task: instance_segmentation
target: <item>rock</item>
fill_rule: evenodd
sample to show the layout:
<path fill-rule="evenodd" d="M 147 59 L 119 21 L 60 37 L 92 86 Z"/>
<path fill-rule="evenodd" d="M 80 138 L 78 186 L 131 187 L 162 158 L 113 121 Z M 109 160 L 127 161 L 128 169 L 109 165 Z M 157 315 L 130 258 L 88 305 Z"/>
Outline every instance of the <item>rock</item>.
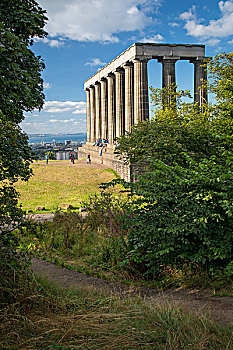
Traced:
<path fill-rule="evenodd" d="M 60 204 L 59 207 L 61 209 L 65 209 L 65 210 L 69 209 L 73 209 L 73 206 L 69 204 Z"/>
<path fill-rule="evenodd" d="M 37 206 L 35 209 L 35 211 L 41 211 L 45 210 L 45 207 L 43 206 Z"/>
<path fill-rule="evenodd" d="M 79 208 L 79 212 L 82 213 L 80 212 L 85 212 L 91 210 L 91 208 L 90 207 L 86 207 L 84 208 Z"/>

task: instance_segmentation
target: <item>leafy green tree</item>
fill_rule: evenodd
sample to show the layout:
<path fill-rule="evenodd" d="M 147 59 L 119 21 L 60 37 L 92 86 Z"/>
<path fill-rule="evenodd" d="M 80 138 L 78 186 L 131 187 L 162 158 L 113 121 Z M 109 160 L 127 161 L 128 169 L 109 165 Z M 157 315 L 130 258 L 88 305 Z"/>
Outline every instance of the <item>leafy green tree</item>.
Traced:
<path fill-rule="evenodd" d="M 214 94 L 215 98 L 215 103 L 212 109 L 213 118 L 212 121 L 212 128 L 216 134 L 224 135 L 228 143 L 228 147 L 232 147 L 233 127 L 233 63 L 233 52 L 228 53 L 222 53 L 216 56 L 208 61 L 208 73 L 210 78 L 208 84 L 208 88 L 210 92 Z"/>
<path fill-rule="evenodd" d="M 42 38 L 47 34 L 43 28 L 46 20 L 45 11 L 40 8 L 35 0 L 2 0 L 0 4 L 0 88 L 1 92 L 0 97 L 0 225 L 2 233 L 0 243 L 6 247 L 7 243 L 11 243 L 12 236 L 8 234 L 20 221 L 22 216 L 22 211 L 17 206 L 17 201 L 18 195 L 14 187 L 14 183 L 19 179 L 27 181 L 31 173 L 29 167 L 32 157 L 32 153 L 28 143 L 28 137 L 22 131 L 18 125 L 24 118 L 23 111 L 31 111 L 36 108 L 41 109 L 43 105 L 44 96 L 43 91 L 43 82 L 41 78 L 41 72 L 44 67 L 43 61 L 31 51 L 30 47 L 33 43 L 33 38 L 36 36 Z"/>
<path fill-rule="evenodd" d="M 208 63 L 210 76 L 209 89 L 216 94 L 216 104 L 205 105 L 201 111 L 197 104 L 182 102 L 182 98 L 190 94 L 186 91 L 175 92 L 174 88 L 169 90 L 174 94 L 170 104 L 164 105 L 163 97 L 168 92 L 158 89 L 152 89 L 152 101 L 155 107 L 153 120 L 139 123 L 133 128 L 132 133 L 120 138 L 118 152 L 124 156 L 133 168 L 140 169 L 136 180 L 125 186 L 130 186 L 132 194 L 136 195 L 133 207 L 133 218 L 127 217 L 125 225 L 131 228 L 128 239 L 129 245 L 128 260 L 137 264 L 139 269 L 147 274 L 158 274 L 167 266 L 181 265 L 184 263 L 197 264 L 207 269 L 210 273 L 215 274 L 220 270 L 227 274 L 232 274 L 233 246 L 232 242 L 233 232 L 233 189 L 232 185 L 233 175 L 232 120 L 232 77 L 227 73 L 232 71 L 233 63 L 231 53 L 217 56 Z"/>

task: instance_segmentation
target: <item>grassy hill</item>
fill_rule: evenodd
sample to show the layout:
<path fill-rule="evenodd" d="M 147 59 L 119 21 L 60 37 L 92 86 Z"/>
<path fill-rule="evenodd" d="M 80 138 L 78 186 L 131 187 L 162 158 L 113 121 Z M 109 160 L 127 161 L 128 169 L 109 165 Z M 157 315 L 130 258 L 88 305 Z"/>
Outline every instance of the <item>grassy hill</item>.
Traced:
<path fill-rule="evenodd" d="M 24 210 L 35 210 L 35 206 L 44 206 L 49 211 L 56 210 L 59 205 L 63 203 L 72 205 L 75 207 L 79 207 L 81 202 L 87 199 L 89 195 L 99 193 L 99 185 L 103 182 L 111 181 L 115 177 L 114 172 L 109 169 L 97 168 L 87 165 L 83 162 L 72 166 L 69 161 L 50 161 L 48 165 L 43 162 L 38 162 L 32 165 L 33 175 L 27 183 L 20 181 L 15 185 L 20 194 L 19 200 Z"/>

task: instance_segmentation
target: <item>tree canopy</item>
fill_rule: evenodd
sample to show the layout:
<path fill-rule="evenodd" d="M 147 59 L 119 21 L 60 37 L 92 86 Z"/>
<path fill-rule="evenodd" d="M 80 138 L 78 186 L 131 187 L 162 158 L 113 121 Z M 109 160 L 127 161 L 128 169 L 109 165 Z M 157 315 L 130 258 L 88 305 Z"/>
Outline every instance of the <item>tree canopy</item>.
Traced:
<path fill-rule="evenodd" d="M 43 81 L 41 77 L 41 72 L 45 66 L 40 56 L 36 56 L 29 47 L 33 44 L 33 38 L 36 37 L 42 38 L 47 35 L 43 28 L 47 19 L 44 10 L 38 6 L 37 2 L 33 0 L 2 0 L 0 4 L 0 88 L 1 92 L 0 97 L 0 200 L 0 222 L 1 230 L 7 234 L 7 231 L 20 221 L 22 214 L 21 210 L 17 206 L 17 199 L 18 195 L 13 186 L 15 182 L 19 179 L 27 181 L 31 173 L 29 166 L 32 159 L 32 153 L 31 149 L 28 145 L 28 138 L 18 125 L 23 119 L 25 111 L 32 111 L 36 108 L 41 109 L 43 105 L 44 98 L 43 89 Z M 4 244 L 6 244 L 6 236 L 2 234 L 1 238 L 5 237 Z"/>

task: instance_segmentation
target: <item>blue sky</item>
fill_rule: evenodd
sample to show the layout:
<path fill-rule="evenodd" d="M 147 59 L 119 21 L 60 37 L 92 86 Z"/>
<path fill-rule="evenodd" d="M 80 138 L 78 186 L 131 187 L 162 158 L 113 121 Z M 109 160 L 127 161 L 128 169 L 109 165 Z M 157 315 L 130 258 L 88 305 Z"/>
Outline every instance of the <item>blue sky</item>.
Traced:
<path fill-rule="evenodd" d="M 173 43 L 186 44 L 206 44 L 206 56 L 212 56 L 223 51 L 228 52 L 233 51 L 233 0 L 223 1 L 208 0 L 204 1 L 198 0 L 105 0 L 38 0 L 39 5 L 47 10 L 48 23 L 45 28 L 49 34 L 46 39 L 36 41 L 33 47 L 33 51 L 44 59 L 47 68 L 43 71 L 44 87 L 46 98 L 43 110 L 25 114 L 25 119 L 20 126 L 28 133 L 77 133 L 86 131 L 85 108 L 85 93 L 83 89 L 83 82 L 100 69 L 100 68 L 113 59 L 135 42 Z M 185 61 L 176 63 L 176 74 L 178 87 L 193 90 L 193 65 Z M 161 64 L 152 59 L 148 64 L 149 86 L 161 87 Z"/>

